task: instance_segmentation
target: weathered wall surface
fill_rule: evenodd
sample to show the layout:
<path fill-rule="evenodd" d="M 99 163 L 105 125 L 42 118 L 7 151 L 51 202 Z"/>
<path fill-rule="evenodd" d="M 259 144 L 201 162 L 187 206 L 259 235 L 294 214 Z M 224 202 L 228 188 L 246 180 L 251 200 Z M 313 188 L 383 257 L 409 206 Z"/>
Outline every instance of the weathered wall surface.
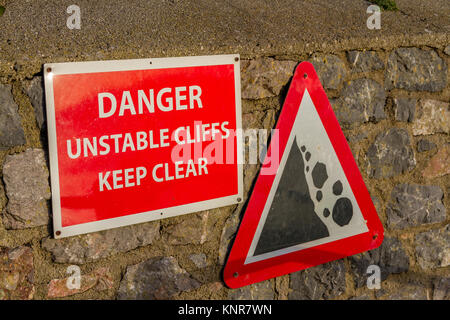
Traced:
<path fill-rule="evenodd" d="M 0 224 L 0 298 L 44 299 L 61 297 L 107 299 L 153 298 L 242 299 L 448 299 L 450 260 L 449 194 L 450 152 L 450 93 L 449 80 L 450 46 L 444 47 L 403 47 L 390 50 L 350 50 L 325 54 L 318 52 L 295 60 L 261 57 L 241 61 L 243 128 L 273 128 L 275 124 L 294 69 L 299 60 L 309 60 L 314 64 L 353 152 L 386 231 L 384 243 L 376 250 L 235 290 L 226 289 L 221 280 L 221 270 L 241 217 L 243 204 L 132 226 L 58 240 L 51 239 L 51 223 L 50 192 L 42 79 L 39 73 L 19 80 L 5 81 L 0 85 L 0 135 L 2 183 L 1 192 L 2 218 Z M 383 283 L 380 290 L 366 289 L 366 269 L 371 263 L 381 266 Z M 78 291 L 66 288 L 67 267 L 74 264 L 82 269 L 82 286 Z M 245 164 L 245 201 L 257 174 L 258 165 Z"/>
<path fill-rule="evenodd" d="M 87 35 L 79 40 L 67 31 L 62 23 L 47 26 L 47 31 L 24 28 L 33 11 L 25 11 L 18 17 L 4 15 L 5 20 L 24 19 L 17 27 L 6 26 L 0 45 L 0 299 L 132 299 L 136 298 L 161 299 L 450 299 L 450 175 L 450 45 L 447 26 L 427 22 L 436 10 L 424 11 L 425 19 L 412 18 L 416 1 L 401 1 L 402 14 L 386 14 L 386 21 L 393 27 L 383 29 L 379 37 L 368 37 L 365 28 L 365 2 L 344 1 L 353 16 L 361 16 L 363 27 L 356 37 L 345 38 L 339 32 L 333 40 L 333 34 L 327 34 L 327 44 L 321 42 L 321 32 L 312 30 L 316 42 L 309 44 L 307 32 L 299 33 L 300 41 L 293 36 L 304 27 L 292 21 L 301 21 L 302 17 L 293 17 L 281 31 L 267 27 L 271 20 L 260 11 L 259 28 L 253 28 L 240 11 L 223 12 L 245 22 L 239 34 L 229 36 L 224 20 L 212 17 L 208 25 L 222 44 L 215 46 L 202 39 L 175 45 L 161 35 L 145 45 L 145 32 L 131 24 L 107 42 L 99 40 L 109 36 L 109 29 L 97 23 L 104 21 L 92 11 L 92 24 L 85 23 Z M 241 70 L 244 128 L 274 128 L 295 67 L 300 61 L 309 60 L 314 64 L 353 153 L 385 228 L 385 240 L 378 249 L 236 290 L 226 289 L 221 279 L 221 272 L 258 171 L 259 165 L 245 164 L 244 180 L 246 196 L 242 204 L 148 223 L 58 240 L 52 239 L 48 154 L 41 67 L 44 62 L 73 61 L 215 53 L 242 53 Z M 380 290 L 368 290 L 366 268 L 372 264 L 380 265 L 383 280 Z M 82 272 L 81 288 L 76 291 L 66 288 L 67 267 L 78 265 Z M 311 15 L 321 17 L 332 9 L 325 4 Z M 401 35 L 406 28 L 412 33 L 425 29 L 436 34 Z M 344 21 L 350 31 L 358 23 L 359 19 Z M 19 2 L 6 2 L 7 8 L 13 11 Z M 124 17 L 132 19 L 134 14 L 124 7 Z M 34 19 L 54 20 L 51 14 L 39 16 Z M 217 12 L 217 4 L 209 4 L 208 11 Z M 63 45 L 73 40 L 77 49 Z M 144 27 L 150 33 L 153 27 L 149 21 Z M 331 28 L 345 28 L 334 21 Z M 47 6 L 58 6 L 57 2 L 51 0 Z M 103 37 L 90 28 L 99 29 Z M 318 30 L 324 24 L 316 21 Z M 261 29 L 272 33 L 257 33 Z M 38 11 L 39 4 L 31 4 Z M 287 38 L 276 36 L 285 33 Z"/>

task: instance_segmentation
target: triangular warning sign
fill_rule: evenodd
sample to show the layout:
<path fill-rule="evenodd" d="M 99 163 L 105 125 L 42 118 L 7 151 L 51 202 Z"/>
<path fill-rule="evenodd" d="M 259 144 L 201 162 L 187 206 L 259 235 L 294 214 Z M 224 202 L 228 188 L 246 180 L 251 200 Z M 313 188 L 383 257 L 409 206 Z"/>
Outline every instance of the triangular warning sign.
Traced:
<path fill-rule="evenodd" d="M 312 64 L 304 62 L 297 67 L 268 149 L 266 159 L 259 174 L 250 198 L 224 271 L 224 279 L 229 288 L 237 288 L 373 249 L 379 246 L 383 239 L 383 228 L 353 156 Z"/>

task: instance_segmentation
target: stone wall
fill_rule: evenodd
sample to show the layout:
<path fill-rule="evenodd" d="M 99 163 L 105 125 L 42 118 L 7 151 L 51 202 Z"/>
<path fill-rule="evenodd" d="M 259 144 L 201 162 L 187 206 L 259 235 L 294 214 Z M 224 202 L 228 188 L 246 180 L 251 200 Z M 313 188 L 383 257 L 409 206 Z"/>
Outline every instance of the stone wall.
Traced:
<path fill-rule="evenodd" d="M 52 239 L 48 154 L 43 94 L 42 73 L 30 74 L 18 65 L 0 77 L 0 207 L 0 299 L 136 299 L 449 299 L 450 273 L 449 179 L 450 167 L 450 91 L 449 82 L 450 47 L 404 47 L 386 50 L 300 53 L 294 56 L 252 57 L 242 60 L 243 127 L 271 129 L 275 125 L 295 67 L 299 61 L 308 60 L 314 64 L 351 148 L 384 226 L 386 240 L 375 250 L 235 290 L 226 289 L 221 279 L 221 272 L 258 170 L 258 165 L 245 164 L 245 201 L 241 204 L 153 222 L 57 240 Z M 383 281 L 379 290 L 370 290 L 366 287 L 367 265 L 379 264 Z M 82 279 L 80 289 L 70 290 L 66 287 L 67 267 L 74 264 L 81 268 Z"/>

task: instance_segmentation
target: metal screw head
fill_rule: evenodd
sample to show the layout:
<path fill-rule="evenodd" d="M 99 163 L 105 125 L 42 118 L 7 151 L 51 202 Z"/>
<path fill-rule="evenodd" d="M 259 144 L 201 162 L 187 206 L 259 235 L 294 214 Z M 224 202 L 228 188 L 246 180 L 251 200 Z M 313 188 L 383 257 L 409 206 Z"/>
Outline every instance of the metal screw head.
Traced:
<path fill-rule="evenodd" d="M 56 236 L 60 236 L 61 235 L 61 231 L 57 231 L 55 232 Z"/>
<path fill-rule="evenodd" d="M 374 234 L 373 236 L 373 240 L 376 240 L 378 238 L 378 234 Z"/>
<path fill-rule="evenodd" d="M 239 276 L 238 272 L 235 272 L 233 275 L 234 278 L 237 278 Z"/>
<path fill-rule="evenodd" d="M 52 70 L 53 69 L 49 67 L 45 70 L 48 72 L 51 72 Z"/>
<path fill-rule="evenodd" d="M 236 62 L 240 60 L 239 59 L 238 57 L 234 57 L 236 58 L 234 59 Z"/>
<path fill-rule="evenodd" d="M 308 77 L 307 73 L 303 73 L 305 74 L 303 75 L 305 79 Z"/>
<path fill-rule="evenodd" d="M 241 202 L 243 200 L 241 198 L 237 198 L 237 202 Z"/>

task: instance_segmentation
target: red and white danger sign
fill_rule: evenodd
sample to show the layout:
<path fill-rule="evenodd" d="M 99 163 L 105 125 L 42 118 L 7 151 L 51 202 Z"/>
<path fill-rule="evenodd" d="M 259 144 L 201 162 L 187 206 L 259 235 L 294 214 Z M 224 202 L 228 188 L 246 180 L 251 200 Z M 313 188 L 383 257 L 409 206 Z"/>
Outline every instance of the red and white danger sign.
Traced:
<path fill-rule="evenodd" d="M 383 239 L 383 228 L 353 156 L 312 64 L 304 62 L 297 67 L 268 149 L 266 158 L 270 159 L 279 154 L 276 170 L 264 170 L 273 165 L 272 161 L 264 163 L 256 182 L 224 270 L 224 279 L 227 285 L 233 289 L 307 268 L 379 247 Z"/>
<path fill-rule="evenodd" d="M 48 64 L 44 65 L 50 155 L 54 232 L 57 238 L 133 224 L 238 203 L 242 198 L 242 142 L 237 136 L 241 127 L 240 69 L 238 55 L 214 56 Z"/>

